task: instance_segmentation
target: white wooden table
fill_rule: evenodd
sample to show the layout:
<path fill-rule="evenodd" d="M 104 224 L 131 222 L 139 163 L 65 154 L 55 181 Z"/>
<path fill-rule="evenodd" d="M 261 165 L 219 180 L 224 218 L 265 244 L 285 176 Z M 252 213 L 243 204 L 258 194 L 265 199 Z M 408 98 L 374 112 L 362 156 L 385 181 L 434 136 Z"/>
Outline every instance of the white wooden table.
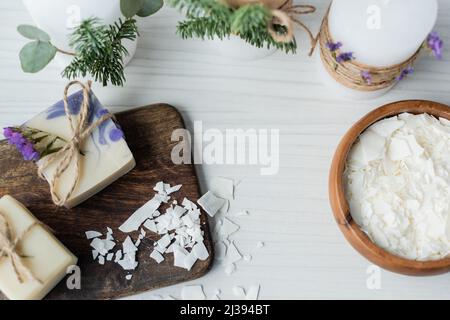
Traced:
<path fill-rule="evenodd" d="M 232 287 L 261 284 L 260 298 L 270 299 L 355 298 L 383 299 L 402 298 L 435 299 L 450 298 L 450 274 L 436 277 L 416 278 L 397 275 L 386 271 L 381 271 L 381 290 L 371 290 L 366 286 L 368 262 L 349 246 L 335 224 L 328 202 L 327 185 L 328 171 L 334 150 L 340 138 L 349 126 L 370 110 L 385 103 L 405 99 L 428 99 L 450 104 L 450 56 L 447 52 L 443 61 L 437 62 L 427 57 L 418 62 L 416 74 L 382 98 L 374 101 L 349 101 L 333 95 L 321 82 L 317 74 L 315 61 L 306 57 L 306 47 L 297 55 L 286 55 L 280 52 L 261 60 L 246 62 L 218 56 L 212 44 L 194 40 L 184 41 L 175 35 L 175 25 L 180 16 L 175 10 L 167 8 L 141 23 L 141 36 L 136 57 L 126 70 L 127 82 L 124 88 L 94 86 L 101 101 L 115 111 L 123 110 L 158 102 L 166 102 L 175 106 L 181 111 L 189 127 L 196 121 L 203 121 L 204 127 L 224 130 L 228 128 L 263 128 L 280 130 L 280 170 L 276 176 L 260 176 L 258 167 L 250 166 L 203 165 L 198 167 L 203 189 L 207 190 L 209 180 L 216 175 L 230 177 L 243 181 L 236 189 L 236 200 L 232 203 L 231 212 L 247 209 L 251 215 L 234 219 L 242 228 L 233 238 L 242 253 L 249 253 L 254 257 L 251 262 L 239 262 L 235 273 L 228 277 L 224 272 L 223 266 L 217 263 L 208 275 L 191 284 L 202 284 L 209 298 L 217 288 L 221 289 L 223 298 L 234 298 Z M 22 73 L 17 54 L 25 41 L 15 31 L 17 24 L 32 23 L 20 0 L 2 0 L 0 5 L 0 126 L 19 124 L 61 98 L 65 81 L 59 76 L 60 70 L 56 62 L 39 74 L 31 75 Z M 442 0 L 437 29 L 449 44 L 450 5 L 449 1 Z M 143 294 L 137 297 L 146 299 L 169 295 L 179 299 L 183 284 Z M 304 18 L 317 26 L 320 16 Z M 264 241 L 267 246 L 262 249 L 256 249 L 257 241 Z M 327 1 L 317 1 L 323 11 Z"/>

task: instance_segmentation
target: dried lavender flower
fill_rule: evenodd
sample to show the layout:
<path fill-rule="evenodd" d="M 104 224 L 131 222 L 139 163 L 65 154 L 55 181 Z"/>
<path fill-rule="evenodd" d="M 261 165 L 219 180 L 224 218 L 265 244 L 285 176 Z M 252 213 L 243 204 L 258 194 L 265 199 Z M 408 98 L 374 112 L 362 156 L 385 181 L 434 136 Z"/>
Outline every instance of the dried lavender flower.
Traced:
<path fill-rule="evenodd" d="M 370 72 L 370 71 L 365 70 L 361 72 L 361 76 L 363 80 L 364 80 L 366 84 L 371 85 L 373 80 L 372 75 Z"/>
<path fill-rule="evenodd" d="M 396 79 L 397 81 L 401 81 L 409 75 L 414 73 L 414 68 L 411 66 L 410 66 L 406 68 L 402 70 L 402 71 L 398 77 Z"/>
<path fill-rule="evenodd" d="M 327 42 L 326 46 L 327 46 L 328 49 L 332 52 L 334 52 L 338 50 L 342 47 L 343 44 L 340 42 L 335 43 L 331 42 Z"/>
<path fill-rule="evenodd" d="M 438 59 L 442 59 L 443 45 L 443 40 L 442 40 L 437 32 L 434 32 L 430 33 L 427 39 L 426 46 L 433 52 L 434 56 Z"/>
<path fill-rule="evenodd" d="M 336 57 L 336 61 L 339 63 L 346 62 L 355 59 L 354 55 L 353 57 L 353 52 L 345 52 L 340 54 Z"/>

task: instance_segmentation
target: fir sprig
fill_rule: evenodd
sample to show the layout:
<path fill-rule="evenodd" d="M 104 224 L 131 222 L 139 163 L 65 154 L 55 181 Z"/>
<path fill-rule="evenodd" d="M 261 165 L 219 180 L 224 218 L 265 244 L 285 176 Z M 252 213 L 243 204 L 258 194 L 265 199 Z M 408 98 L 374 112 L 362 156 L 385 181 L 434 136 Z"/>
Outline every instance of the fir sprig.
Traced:
<path fill-rule="evenodd" d="M 268 30 L 268 26 L 273 18 L 269 9 L 265 6 L 259 3 L 249 4 L 236 9 L 230 7 L 216 0 L 169 0 L 169 3 L 174 7 L 186 13 L 186 20 L 179 23 L 177 30 L 183 39 L 196 37 L 212 39 L 217 38 L 222 39 L 228 37 L 233 34 L 238 36 L 247 42 L 259 48 L 264 47 L 275 47 L 288 53 L 290 52 L 295 53 L 297 47 L 295 40 L 287 43 L 277 42 L 273 39 Z M 283 25 L 274 24 L 274 29 L 281 34 L 286 34 L 286 29 Z"/>
<path fill-rule="evenodd" d="M 105 87 L 110 82 L 114 85 L 123 85 L 125 80 L 124 73 L 123 57 L 129 54 L 127 50 L 123 44 L 123 40 L 129 40 L 134 41 L 137 37 L 138 33 L 136 20 L 131 18 L 123 21 L 121 19 L 113 25 L 107 26 L 100 24 L 99 20 L 95 18 L 84 20 L 72 35 L 70 45 L 77 53 L 73 60 L 63 71 L 63 76 L 70 79 L 78 77 L 84 77 L 88 74 L 92 75 L 96 81 L 102 82 Z"/>

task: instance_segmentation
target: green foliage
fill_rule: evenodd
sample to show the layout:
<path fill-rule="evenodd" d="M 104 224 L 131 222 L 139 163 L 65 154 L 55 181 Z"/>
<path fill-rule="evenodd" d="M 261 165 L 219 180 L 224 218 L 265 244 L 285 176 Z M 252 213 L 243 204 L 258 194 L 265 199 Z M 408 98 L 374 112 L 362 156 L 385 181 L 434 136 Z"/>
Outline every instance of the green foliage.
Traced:
<path fill-rule="evenodd" d="M 170 5 L 178 9 L 186 12 L 186 20 L 179 23 L 177 30 L 183 39 L 196 37 L 212 39 L 216 37 L 222 39 L 233 34 L 237 35 L 247 42 L 259 48 L 264 47 L 275 47 L 288 53 L 290 52 L 295 53 L 297 46 L 295 40 L 288 43 L 282 43 L 274 41 L 268 30 L 268 24 L 271 22 L 272 16 L 269 9 L 260 3 L 250 4 L 234 9 L 223 4 L 216 0 L 169 0 Z M 286 32 L 285 26 L 279 25 L 274 25 L 274 29 L 282 35 Z"/>
<path fill-rule="evenodd" d="M 132 41 L 136 40 L 138 33 L 136 22 L 134 19 L 121 20 L 110 26 L 101 25 L 96 18 L 83 21 L 79 28 L 74 31 L 71 38 L 71 45 L 76 51 L 76 55 L 70 64 L 63 72 L 63 76 L 70 79 L 78 77 L 84 77 L 89 74 L 97 81 L 102 82 L 105 87 L 110 82 L 114 85 L 123 85 L 125 80 L 124 73 L 123 57 L 129 54 L 123 44 L 123 40 L 128 40 Z"/>
<path fill-rule="evenodd" d="M 35 73 L 43 69 L 55 56 L 57 52 L 74 56 L 73 60 L 64 70 L 62 75 L 70 79 L 90 75 L 105 86 L 110 82 L 114 85 L 123 85 L 125 80 L 123 58 L 129 54 L 123 44 L 124 40 L 135 41 L 138 35 L 136 20 L 131 17 L 135 16 L 146 17 L 155 13 L 163 6 L 163 0 L 120 0 L 121 11 L 126 18 L 117 22 L 110 26 L 101 24 L 99 19 L 91 18 L 83 21 L 72 33 L 69 45 L 73 49 L 73 53 L 64 51 L 57 48 L 52 44 L 50 36 L 42 30 L 32 25 L 19 25 L 17 31 L 26 38 L 34 41 L 28 43 L 21 50 L 19 55 L 23 72 Z"/>
<path fill-rule="evenodd" d="M 144 4 L 144 0 L 121 0 L 120 3 L 121 12 L 125 17 L 130 18 L 137 14 L 138 11 L 142 8 Z"/>
<path fill-rule="evenodd" d="M 157 12 L 163 5 L 163 0 L 121 0 L 120 5 L 122 14 L 127 18 L 130 18 L 136 15 L 142 17 L 146 17 L 151 15 Z"/>
<path fill-rule="evenodd" d="M 164 4 L 163 0 L 144 0 L 144 4 L 141 8 L 136 14 L 140 17 L 147 17 L 154 14 L 162 8 Z"/>
<path fill-rule="evenodd" d="M 50 42 L 46 42 L 38 40 L 36 40 L 25 45 L 21 50 L 19 54 L 21 65 L 23 71 L 29 73 L 35 73 L 41 70 L 47 66 L 54 57 L 57 51 L 57 50 Z"/>
<path fill-rule="evenodd" d="M 34 26 L 30 25 L 20 25 L 17 27 L 17 31 L 23 36 L 28 39 L 33 40 L 37 40 L 45 42 L 50 42 L 50 37 L 47 33 L 40 29 Z"/>

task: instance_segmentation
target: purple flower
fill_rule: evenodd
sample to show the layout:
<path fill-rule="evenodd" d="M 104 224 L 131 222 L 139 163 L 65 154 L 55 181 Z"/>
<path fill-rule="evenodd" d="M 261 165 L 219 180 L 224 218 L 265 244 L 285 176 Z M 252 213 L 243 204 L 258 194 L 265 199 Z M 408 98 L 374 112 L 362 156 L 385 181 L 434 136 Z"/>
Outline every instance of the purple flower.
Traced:
<path fill-rule="evenodd" d="M 371 71 L 362 71 L 361 74 L 362 79 L 369 85 L 373 84 L 372 83 L 372 76 L 370 72 Z"/>
<path fill-rule="evenodd" d="M 354 55 L 353 57 L 353 52 L 345 52 L 340 54 L 336 57 L 336 61 L 339 63 L 346 62 L 355 59 Z"/>
<path fill-rule="evenodd" d="M 16 147 L 21 153 L 24 159 L 28 161 L 36 161 L 40 159 L 40 152 L 36 151 L 32 142 L 25 138 L 20 129 L 10 128 L 4 128 L 3 132 L 8 141 L 11 145 L 15 145 Z"/>
<path fill-rule="evenodd" d="M 111 140 L 111 141 L 116 142 L 123 138 L 124 136 L 124 134 L 122 130 L 117 128 L 114 128 L 110 131 L 109 136 Z"/>
<path fill-rule="evenodd" d="M 402 70 L 402 71 L 398 77 L 396 79 L 397 81 L 401 81 L 406 77 L 409 75 L 414 73 L 414 68 L 411 66 L 410 66 L 406 68 Z"/>
<path fill-rule="evenodd" d="M 35 161 L 39 160 L 40 156 L 39 152 L 37 152 L 34 148 L 32 143 L 28 141 L 20 147 L 19 148 L 25 160 L 30 161 Z"/>
<path fill-rule="evenodd" d="M 327 42 L 326 46 L 327 46 L 328 49 L 332 52 L 334 52 L 338 50 L 342 47 L 343 44 L 340 42 L 335 43 L 331 42 Z"/>
<path fill-rule="evenodd" d="M 8 127 L 3 129 L 3 134 L 5 137 L 5 138 L 9 139 L 11 138 L 14 131 L 13 132 L 13 128 Z"/>
<path fill-rule="evenodd" d="M 427 46 L 433 53 L 437 59 L 442 59 L 443 41 L 437 32 L 433 32 L 431 33 L 430 33 L 427 39 Z"/>
<path fill-rule="evenodd" d="M 21 133 L 16 131 L 12 131 L 11 134 L 11 135 L 8 139 L 10 144 L 16 145 L 18 147 L 25 143 L 27 140 Z"/>

